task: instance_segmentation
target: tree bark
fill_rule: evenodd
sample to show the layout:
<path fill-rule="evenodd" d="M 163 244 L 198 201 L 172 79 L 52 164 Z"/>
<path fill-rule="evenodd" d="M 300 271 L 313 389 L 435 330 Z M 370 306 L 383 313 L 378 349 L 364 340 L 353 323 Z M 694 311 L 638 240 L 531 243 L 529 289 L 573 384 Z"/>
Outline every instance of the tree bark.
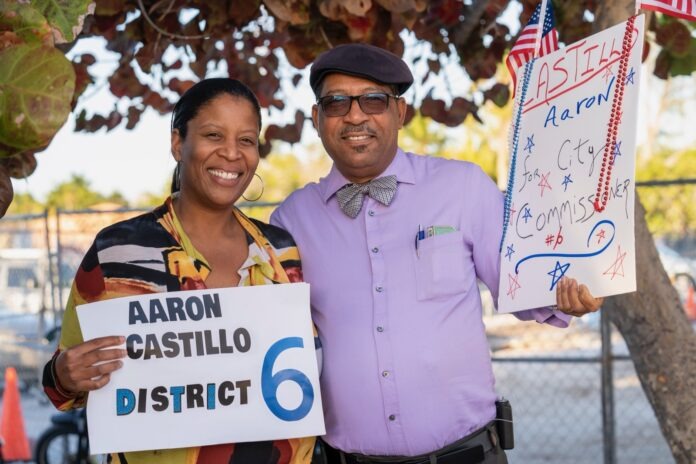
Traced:
<path fill-rule="evenodd" d="M 661 263 L 645 219 L 645 210 L 636 195 L 635 211 L 636 264 L 637 268 L 637 292 L 607 298 L 603 309 L 624 337 L 643 388 L 659 422 L 663 434 L 677 463 L 696 463 L 696 365 L 696 337 L 682 307 L 679 297 Z M 602 1 L 597 10 L 594 27 L 597 32 L 627 19 L 634 12 L 634 0 Z"/>

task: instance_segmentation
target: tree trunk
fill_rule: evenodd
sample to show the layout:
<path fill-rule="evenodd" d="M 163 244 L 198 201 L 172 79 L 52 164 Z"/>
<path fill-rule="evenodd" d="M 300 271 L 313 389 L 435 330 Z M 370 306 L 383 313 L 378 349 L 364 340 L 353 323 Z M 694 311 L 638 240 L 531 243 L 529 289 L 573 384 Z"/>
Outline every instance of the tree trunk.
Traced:
<path fill-rule="evenodd" d="M 625 339 L 644 391 L 654 410 L 662 431 L 677 463 L 696 463 L 696 336 L 686 317 L 678 296 L 661 263 L 644 216 L 646 212 L 636 196 L 635 221 L 637 280 L 637 292 L 608 298 L 603 308 Z M 604 1 L 599 5 L 595 18 L 595 31 L 601 30 L 625 20 L 634 13 L 634 0 Z"/>

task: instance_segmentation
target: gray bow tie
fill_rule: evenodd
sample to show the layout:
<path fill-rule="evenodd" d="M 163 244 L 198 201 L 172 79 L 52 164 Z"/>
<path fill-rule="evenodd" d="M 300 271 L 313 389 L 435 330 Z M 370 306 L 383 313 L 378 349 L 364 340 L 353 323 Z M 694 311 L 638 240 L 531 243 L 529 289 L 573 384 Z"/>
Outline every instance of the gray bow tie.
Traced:
<path fill-rule="evenodd" d="M 375 200 L 386 206 L 391 203 L 397 187 L 397 179 L 395 175 L 390 175 L 383 177 L 377 178 L 363 184 L 348 183 L 336 192 L 337 199 L 340 207 L 345 214 L 354 219 L 361 210 L 365 195 L 368 195 Z"/>

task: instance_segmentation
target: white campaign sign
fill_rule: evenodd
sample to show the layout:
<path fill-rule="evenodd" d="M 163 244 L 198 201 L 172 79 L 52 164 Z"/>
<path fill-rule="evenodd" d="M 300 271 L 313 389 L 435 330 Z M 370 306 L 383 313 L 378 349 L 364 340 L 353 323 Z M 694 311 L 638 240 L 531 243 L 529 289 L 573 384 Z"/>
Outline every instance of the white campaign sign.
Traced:
<path fill-rule="evenodd" d="M 595 296 L 605 296 L 635 291 L 634 209 L 635 193 L 635 143 L 644 23 L 644 16 L 638 16 L 629 34 L 631 47 L 624 80 L 619 81 L 619 68 L 626 23 L 622 23 L 534 61 L 525 92 L 522 68 L 518 73 L 516 93 L 524 96 L 519 121 L 517 150 L 511 172 L 512 185 L 508 217 L 501 249 L 501 269 L 499 289 L 499 312 L 510 312 L 552 305 L 556 303 L 556 285 L 564 274 L 587 285 Z M 607 153 L 607 162 L 612 164 L 606 209 L 600 212 L 594 209 L 614 95 L 618 90 L 624 92 L 621 119 L 615 144 Z"/>
<path fill-rule="evenodd" d="M 101 389 L 90 393 L 87 408 L 91 453 L 99 453 L 162 449 L 311 436 L 325 434 L 309 302 L 309 286 L 304 283 L 162 293 L 115 299 L 79 306 L 77 312 L 84 340 L 107 335 L 125 335 L 128 354 L 122 368 L 112 374 L 110 382 Z"/>

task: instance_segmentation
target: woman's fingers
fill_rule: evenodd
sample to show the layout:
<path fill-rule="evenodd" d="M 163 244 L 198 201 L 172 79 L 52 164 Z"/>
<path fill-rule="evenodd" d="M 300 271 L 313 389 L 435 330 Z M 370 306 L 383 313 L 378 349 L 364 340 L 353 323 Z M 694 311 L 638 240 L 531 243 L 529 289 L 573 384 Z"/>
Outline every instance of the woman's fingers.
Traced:
<path fill-rule="evenodd" d="M 100 388 L 108 382 L 111 373 L 122 366 L 120 359 L 126 356 L 126 350 L 118 348 L 105 349 L 125 343 L 124 337 L 118 336 L 109 336 L 101 337 L 79 344 L 60 353 L 55 362 L 55 369 L 57 380 L 60 384 L 61 388 L 71 393 L 76 393 L 82 391 L 89 391 Z"/>
<path fill-rule="evenodd" d="M 102 387 L 107 384 L 110 378 L 110 374 L 116 370 L 122 367 L 123 363 L 119 360 L 101 364 L 84 369 L 78 374 L 79 379 L 76 383 L 77 391 L 91 391 Z"/>

